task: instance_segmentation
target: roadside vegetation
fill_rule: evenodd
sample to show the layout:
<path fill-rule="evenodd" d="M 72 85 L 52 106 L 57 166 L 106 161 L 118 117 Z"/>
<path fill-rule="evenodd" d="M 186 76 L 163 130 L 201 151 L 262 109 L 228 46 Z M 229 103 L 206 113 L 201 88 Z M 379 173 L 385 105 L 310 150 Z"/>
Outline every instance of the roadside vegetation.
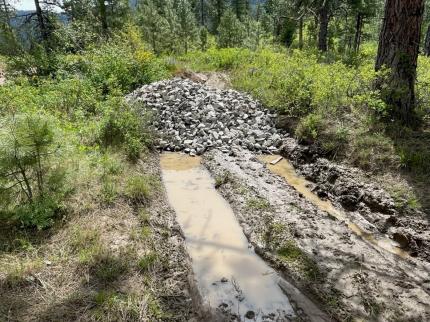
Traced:
<path fill-rule="evenodd" d="M 165 270 L 161 255 L 152 241 L 158 238 L 154 234 L 148 207 L 160 186 L 157 175 L 148 173 L 144 160 L 149 160 L 154 136 L 148 125 L 152 116 L 143 106 L 127 103 L 123 96 L 138 86 L 168 77 L 169 72 L 162 61 L 146 49 L 135 29 L 125 29 L 110 40 L 97 43 L 78 53 L 61 52 L 52 57 L 27 55 L 7 57 L 7 83 L 0 87 L 0 174 L 0 320 L 23 319 L 27 313 L 41 320 L 72 320 L 135 321 L 165 319 L 170 314 L 157 297 L 159 270 Z"/>

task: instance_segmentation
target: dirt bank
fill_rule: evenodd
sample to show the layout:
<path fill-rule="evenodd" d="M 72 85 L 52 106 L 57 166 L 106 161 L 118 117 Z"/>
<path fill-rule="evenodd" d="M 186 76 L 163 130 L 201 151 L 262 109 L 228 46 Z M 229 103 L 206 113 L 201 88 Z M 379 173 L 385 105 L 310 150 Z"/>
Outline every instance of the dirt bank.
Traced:
<path fill-rule="evenodd" d="M 173 212 L 166 200 L 164 188 L 160 184 L 150 203 L 138 206 L 121 196 L 110 203 L 102 202 L 98 182 L 86 182 L 84 192 L 75 197 L 76 213 L 70 213 L 66 222 L 46 233 L 1 231 L 0 243 L 0 321 L 186 321 L 201 320 L 196 312 L 201 312 L 198 295 L 195 291 L 190 262 L 184 246 L 184 239 Z M 158 154 L 154 154 L 127 169 L 127 174 L 138 175 L 150 175 L 161 183 Z"/>
<path fill-rule="evenodd" d="M 408 257 L 404 259 L 372 244 L 356 234 L 344 223 L 335 219 L 315 206 L 278 176 L 271 173 L 251 152 L 244 150 L 235 150 L 231 156 L 215 150 L 205 155 L 205 164 L 212 173 L 222 194 L 230 203 L 247 237 L 259 253 L 292 280 L 297 286 L 316 300 L 337 320 L 348 320 L 353 318 L 383 321 L 426 321 L 430 320 L 430 285 L 429 264 L 419 258 Z M 352 210 L 343 212 L 366 230 L 373 224 Z"/>

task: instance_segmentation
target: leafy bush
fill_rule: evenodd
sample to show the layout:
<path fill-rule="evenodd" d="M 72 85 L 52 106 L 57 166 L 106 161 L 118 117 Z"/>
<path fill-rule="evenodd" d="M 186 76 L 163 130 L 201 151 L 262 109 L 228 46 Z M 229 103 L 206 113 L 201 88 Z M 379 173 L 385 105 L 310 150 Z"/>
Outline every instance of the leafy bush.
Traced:
<path fill-rule="evenodd" d="M 129 92 L 140 85 L 152 82 L 168 76 L 168 72 L 162 61 L 158 59 L 151 53 L 141 48 L 135 50 L 119 40 L 116 42 L 110 42 L 89 50 L 80 55 L 68 55 L 61 58 L 60 69 L 61 73 L 71 74 L 80 73 L 95 86 L 101 90 L 103 94 L 123 94 Z"/>
<path fill-rule="evenodd" d="M 103 103 L 104 115 L 101 122 L 99 138 L 101 143 L 105 146 L 114 146 L 123 147 L 131 160 L 136 160 L 139 156 L 142 148 L 150 147 L 152 143 L 152 136 L 149 129 L 149 122 L 150 116 L 144 113 L 144 109 L 142 107 L 140 113 L 138 110 L 139 106 L 128 104 L 120 97 L 114 97 Z"/>

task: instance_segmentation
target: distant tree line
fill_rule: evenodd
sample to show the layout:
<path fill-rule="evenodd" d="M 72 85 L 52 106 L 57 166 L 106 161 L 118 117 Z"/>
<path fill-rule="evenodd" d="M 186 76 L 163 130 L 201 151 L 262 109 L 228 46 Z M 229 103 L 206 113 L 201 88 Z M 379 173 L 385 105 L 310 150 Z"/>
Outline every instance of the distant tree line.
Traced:
<path fill-rule="evenodd" d="M 397 107 L 395 114 L 408 122 L 415 103 L 414 88 L 417 59 L 419 51 L 430 56 L 430 13 L 424 13 L 425 0 L 268 0 L 251 3 L 247 0 L 137 0 L 131 7 L 128 0 L 34 0 L 35 11 L 20 16 L 10 0 L 0 0 L 0 54 L 13 54 L 22 51 L 30 51 L 42 48 L 46 53 L 57 50 L 78 51 L 99 39 L 108 38 L 126 24 L 132 23 L 140 27 L 147 42 L 156 54 L 169 53 L 181 54 L 193 49 L 206 50 L 211 42 L 219 47 L 246 47 L 254 49 L 269 43 L 287 47 L 315 49 L 322 53 L 331 52 L 353 54 L 359 52 L 362 42 L 368 40 L 379 41 L 379 46 L 375 67 L 377 71 L 386 66 L 392 70 L 388 83 L 388 91 L 382 83 L 378 85 L 384 92 L 387 102 Z M 59 7 L 67 18 L 67 24 L 61 24 L 58 14 L 53 10 Z M 25 34 L 28 41 L 23 46 L 21 26 L 28 28 Z M 19 18 L 22 23 L 17 27 L 12 23 Z"/>

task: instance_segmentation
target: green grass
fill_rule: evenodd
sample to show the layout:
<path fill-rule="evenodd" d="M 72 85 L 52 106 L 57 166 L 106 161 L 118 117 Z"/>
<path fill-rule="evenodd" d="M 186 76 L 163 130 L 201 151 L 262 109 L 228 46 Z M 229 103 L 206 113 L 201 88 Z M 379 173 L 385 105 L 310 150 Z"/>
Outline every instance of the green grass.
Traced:
<path fill-rule="evenodd" d="M 158 259 L 158 255 L 156 253 L 152 252 L 149 253 L 141 257 L 138 262 L 138 266 L 141 272 L 145 272 L 151 269 L 154 265 Z"/>
<path fill-rule="evenodd" d="M 232 180 L 231 178 L 231 174 L 229 172 L 225 172 L 221 174 L 216 176 L 215 179 L 215 188 L 220 188 L 221 186 L 226 184 Z"/>
<path fill-rule="evenodd" d="M 151 198 L 152 194 L 159 188 L 159 182 L 154 177 L 150 176 L 132 176 L 127 179 L 125 190 L 125 195 L 131 200 L 135 203 L 139 203 L 144 204 L 148 203 Z"/>
<path fill-rule="evenodd" d="M 247 200 L 246 205 L 247 208 L 261 211 L 268 210 L 271 208 L 270 204 L 266 199 L 260 198 L 252 198 Z"/>
<path fill-rule="evenodd" d="M 294 241 L 290 240 L 277 249 L 277 254 L 279 258 L 283 261 L 296 268 L 302 273 L 305 278 L 311 281 L 317 281 L 321 276 L 317 264 L 311 259 L 296 245 Z"/>

